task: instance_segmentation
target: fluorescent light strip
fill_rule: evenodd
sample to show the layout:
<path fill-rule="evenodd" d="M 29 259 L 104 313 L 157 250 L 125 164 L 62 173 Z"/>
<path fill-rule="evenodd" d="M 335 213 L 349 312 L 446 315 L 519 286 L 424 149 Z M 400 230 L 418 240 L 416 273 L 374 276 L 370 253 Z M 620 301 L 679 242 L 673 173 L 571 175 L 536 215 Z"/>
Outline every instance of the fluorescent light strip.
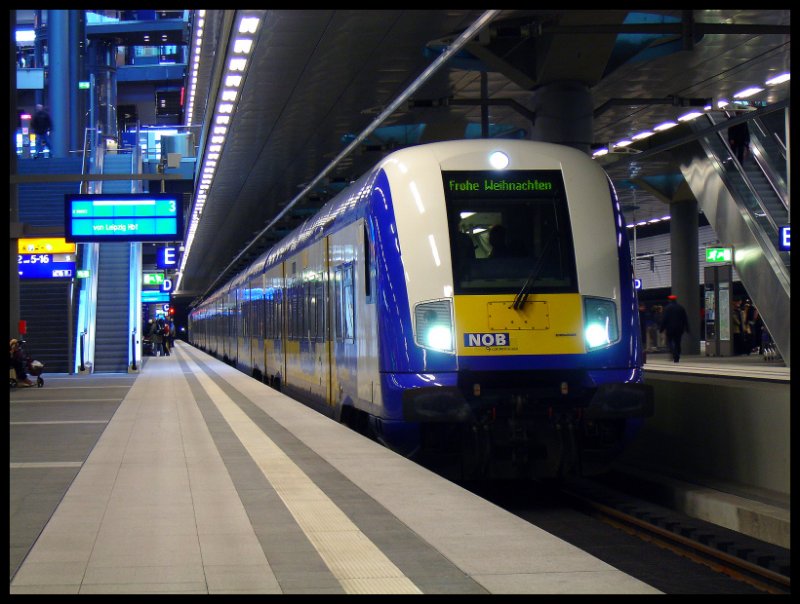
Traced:
<path fill-rule="evenodd" d="M 735 94 L 731 98 L 746 98 L 763 91 L 764 89 L 758 86 L 751 86 Z M 790 80 L 790 72 L 784 72 L 765 81 L 765 85 L 770 86 L 781 84 Z M 691 112 L 678 118 L 678 121 L 687 121 L 700 116 L 703 112 Z M 631 137 L 632 140 L 637 141 L 653 134 L 653 131 L 644 131 Z M 726 99 L 722 98 L 717 101 L 717 109 L 723 109 L 731 103 Z M 598 150 L 593 155 L 594 157 L 608 153 L 607 149 L 604 153 L 598 153 L 603 150 Z M 704 107 L 704 111 L 708 111 L 712 109 L 713 105 L 708 105 Z M 662 125 L 661 130 L 668 129 Z M 657 126 L 654 130 L 660 130 Z M 621 146 L 618 142 L 615 146 Z"/>
<path fill-rule="evenodd" d="M 212 134 L 207 142 L 207 151 L 204 155 L 202 176 L 198 185 L 183 254 L 174 291 L 179 291 L 186 263 L 190 254 L 195 234 L 197 230 L 208 191 L 213 183 L 213 179 L 232 115 L 236 109 L 238 97 L 238 89 L 241 85 L 248 66 L 248 57 L 243 55 L 249 55 L 254 45 L 254 38 L 246 34 L 256 34 L 262 18 L 245 13 L 240 19 L 237 28 L 238 34 L 244 34 L 233 39 L 229 45 L 229 55 L 240 55 L 229 57 L 227 72 L 223 74 L 224 86 L 219 90 L 215 108 Z"/>
<path fill-rule="evenodd" d="M 198 17 L 195 23 L 195 43 L 192 60 L 190 63 L 194 63 L 195 67 L 192 76 L 191 84 L 186 105 L 185 121 L 187 126 L 191 126 L 193 117 L 194 105 L 196 94 L 196 84 L 201 51 L 202 45 L 205 17 L 205 10 L 201 9 L 195 12 Z"/>

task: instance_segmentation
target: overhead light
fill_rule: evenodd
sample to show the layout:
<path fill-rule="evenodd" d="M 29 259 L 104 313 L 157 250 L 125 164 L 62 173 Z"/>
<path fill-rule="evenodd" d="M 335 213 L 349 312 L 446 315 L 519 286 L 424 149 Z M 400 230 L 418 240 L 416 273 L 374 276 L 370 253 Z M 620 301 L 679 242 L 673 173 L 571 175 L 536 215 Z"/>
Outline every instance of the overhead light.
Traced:
<path fill-rule="evenodd" d="M 786 81 L 790 80 L 790 73 L 787 72 L 776 76 L 769 79 L 764 83 L 767 85 L 775 85 L 786 82 Z"/>
<path fill-rule="evenodd" d="M 694 111 L 678 117 L 677 120 L 680 122 L 690 121 L 704 114 L 702 112 Z"/>
<path fill-rule="evenodd" d="M 193 240 L 196 233 L 207 193 L 211 187 L 218 160 L 220 156 L 232 115 L 236 109 L 238 98 L 238 89 L 241 85 L 248 66 L 248 57 L 240 55 L 249 55 L 253 48 L 255 40 L 246 34 L 255 34 L 261 21 L 261 17 L 253 16 L 253 10 L 236 11 L 240 18 L 236 28 L 241 36 L 232 39 L 228 47 L 228 56 L 227 73 L 223 73 L 224 86 L 220 88 L 214 113 L 212 134 L 209 138 L 203 158 L 203 171 L 197 187 L 191 221 L 188 226 L 186 239 L 184 243 L 186 250 L 182 258 L 179 278 L 174 291 L 179 291 L 186 262 L 191 252 Z M 198 20 L 196 32 L 197 46 L 194 59 L 197 63 L 202 36 L 202 21 Z M 195 89 L 193 87 L 190 102 L 193 103 Z M 188 110 L 186 117 L 190 119 L 191 114 Z"/>
<path fill-rule="evenodd" d="M 717 104 L 717 106 L 720 110 L 721 109 L 725 107 L 729 104 L 729 101 L 725 99 L 720 99 Z"/>
<path fill-rule="evenodd" d="M 646 138 L 654 134 L 652 131 L 644 131 L 632 136 L 632 140 L 637 141 Z"/>
<path fill-rule="evenodd" d="M 609 152 L 608 148 L 600 148 L 593 152 L 592 157 L 597 157 L 605 155 Z"/>
<path fill-rule="evenodd" d="M 734 98 L 747 98 L 756 94 L 763 91 L 763 88 L 753 86 L 745 89 L 733 95 Z"/>
<path fill-rule="evenodd" d="M 632 144 L 632 140 L 624 139 L 623 139 L 614 144 L 615 147 L 625 147 L 631 144 Z"/>
<path fill-rule="evenodd" d="M 663 131 L 673 127 L 677 125 L 677 122 L 671 121 L 667 121 L 654 127 L 655 132 L 656 131 Z"/>

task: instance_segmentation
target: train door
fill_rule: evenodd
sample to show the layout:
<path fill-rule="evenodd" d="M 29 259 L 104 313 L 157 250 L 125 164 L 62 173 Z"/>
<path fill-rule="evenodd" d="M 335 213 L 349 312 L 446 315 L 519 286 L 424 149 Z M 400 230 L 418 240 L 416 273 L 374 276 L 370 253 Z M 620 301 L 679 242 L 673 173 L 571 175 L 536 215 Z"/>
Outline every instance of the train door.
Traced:
<path fill-rule="evenodd" d="M 287 325 L 286 382 L 289 392 L 294 392 L 299 397 L 327 407 L 330 400 L 330 365 L 326 322 L 327 246 L 323 239 L 310 245 L 286 260 Z"/>
<path fill-rule="evenodd" d="M 370 413 L 379 396 L 377 390 L 378 352 L 377 337 L 378 329 L 374 302 L 376 298 L 372 245 L 365 221 L 361 220 L 329 235 L 330 262 L 329 266 L 330 296 L 331 362 L 332 396 L 335 403 L 351 405 Z"/>
<path fill-rule="evenodd" d="M 284 317 L 285 313 L 285 267 L 282 263 L 271 267 L 264 271 L 264 287 L 265 319 L 263 353 L 265 369 L 264 373 L 267 383 L 275 388 L 280 389 L 286 374 L 286 349 L 285 342 L 286 334 Z"/>

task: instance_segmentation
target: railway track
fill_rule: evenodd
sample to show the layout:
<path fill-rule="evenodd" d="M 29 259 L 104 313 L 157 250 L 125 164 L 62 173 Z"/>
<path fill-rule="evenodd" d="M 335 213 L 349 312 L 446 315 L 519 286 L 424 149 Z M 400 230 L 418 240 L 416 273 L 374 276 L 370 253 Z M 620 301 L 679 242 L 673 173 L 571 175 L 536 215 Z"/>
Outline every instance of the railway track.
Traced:
<path fill-rule="evenodd" d="M 785 549 L 701 520 L 695 519 L 588 480 L 574 480 L 562 485 L 563 493 L 580 509 L 617 528 L 723 574 L 770 594 L 791 594 L 791 579 L 790 552 Z"/>

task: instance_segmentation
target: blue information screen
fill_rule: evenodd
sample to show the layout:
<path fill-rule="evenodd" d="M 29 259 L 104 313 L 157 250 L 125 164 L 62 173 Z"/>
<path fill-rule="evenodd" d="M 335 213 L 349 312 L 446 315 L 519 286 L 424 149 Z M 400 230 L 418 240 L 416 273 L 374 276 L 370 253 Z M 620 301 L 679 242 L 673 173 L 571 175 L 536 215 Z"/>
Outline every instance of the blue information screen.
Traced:
<path fill-rule="evenodd" d="M 136 241 L 177 241 L 182 239 L 182 197 L 177 194 L 97 194 L 93 195 L 81 194 L 67 194 L 65 198 L 65 240 L 71 242 Z"/>
<path fill-rule="evenodd" d="M 47 279 L 72 278 L 75 274 L 76 265 L 73 254 L 18 254 L 18 273 L 20 279 Z"/>
<path fill-rule="evenodd" d="M 170 294 L 167 292 L 165 293 L 158 290 L 142 290 L 142 303 L 168 303 L 170 300 Z"/>

